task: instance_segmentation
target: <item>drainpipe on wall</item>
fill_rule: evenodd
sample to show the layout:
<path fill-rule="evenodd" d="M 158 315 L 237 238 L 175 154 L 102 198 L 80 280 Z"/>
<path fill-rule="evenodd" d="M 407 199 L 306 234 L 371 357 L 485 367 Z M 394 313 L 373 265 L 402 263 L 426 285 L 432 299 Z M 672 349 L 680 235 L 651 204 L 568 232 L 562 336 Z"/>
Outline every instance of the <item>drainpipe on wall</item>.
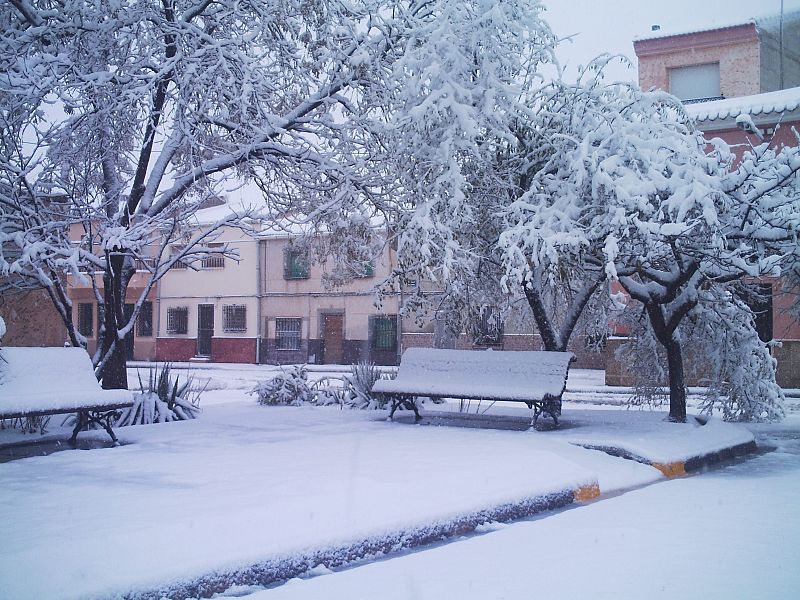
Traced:
<path fill-rule="evenodd" d="M 155 319 L 156 323 L 155 325 L 154 350 L 154 360 L 158 359 L 157 358 L 157 350 L 158 342 L 160 335 L 160 328 L 161 306 L 161 280 L 156 282 L 156 315 Z"/>

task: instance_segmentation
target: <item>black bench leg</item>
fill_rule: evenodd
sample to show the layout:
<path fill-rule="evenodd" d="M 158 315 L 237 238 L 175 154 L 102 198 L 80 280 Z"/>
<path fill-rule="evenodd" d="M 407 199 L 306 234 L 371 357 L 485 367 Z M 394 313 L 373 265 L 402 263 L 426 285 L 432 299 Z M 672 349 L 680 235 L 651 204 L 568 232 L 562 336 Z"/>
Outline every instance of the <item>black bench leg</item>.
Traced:
<path fill-rule="evenodd" d="M 415 423 L 420 421 L 421 417 L 418 411 L 418 409 L 416 405 L 414 397 L 409 397 L 406 401 L 406 405 L 410 404 L 411 407 L 415 415 Z"/>
<path fill-rule="evenodd" d="M 85 427 L 88 421 L 87 419 L 87 415 L 85 411 L 78 411 L 76 418 L 76 423 L 69 441 L 71 446 L 75 449 L 77 442 L 77 436 L 79 432 Z"/>
<path fill-rule="evenodd" d="M 393 415 L 400 406 L 404 406 L 406 409 L 411 408 L 415 415 L 415 422 L 419 422 L 421 418 L 415 403 L 413 396 L 406 396 L 396 395 L 391 397 L 391 401 L 392 405 L 389 417 L 390 420 L 393 419 Z"/>
<path fill-rule="evenodd" d="M 113 446 L 118 446 L 119 442 L 111 426 L 111 420 L 116 418 L 117 413 L 109 413 L 101 417 L 98 421 L 112 439 Z"/>

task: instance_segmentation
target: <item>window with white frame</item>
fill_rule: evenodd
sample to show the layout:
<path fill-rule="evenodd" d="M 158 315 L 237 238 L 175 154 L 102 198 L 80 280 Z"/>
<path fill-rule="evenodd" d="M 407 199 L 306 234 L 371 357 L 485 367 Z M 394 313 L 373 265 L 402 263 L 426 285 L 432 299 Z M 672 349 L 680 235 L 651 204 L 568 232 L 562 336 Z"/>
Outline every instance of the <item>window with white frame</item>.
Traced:
<path fill-rule="evenodd" d="M 246 332 L 246 305 L 223 305 L 223 331 L 228 332 Z"/>
<path fill-rule="evenodd" d="M 301 350 L 301 318 L 276 318 L 276 350 Z"/>
<path fill-rule="evenodd" d="M 186 334 L 188 331 L 188 307 L 170 307 L 167 311 L 167 334 Z"/>

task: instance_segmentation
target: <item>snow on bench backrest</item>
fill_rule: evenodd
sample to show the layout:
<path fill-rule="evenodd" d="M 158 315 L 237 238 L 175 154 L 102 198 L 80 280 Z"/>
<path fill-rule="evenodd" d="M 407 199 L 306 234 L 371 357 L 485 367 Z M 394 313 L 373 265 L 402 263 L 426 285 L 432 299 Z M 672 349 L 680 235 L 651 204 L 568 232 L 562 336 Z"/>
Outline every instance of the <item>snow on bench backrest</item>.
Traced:
<path fill-rule="evenodd" d="M 0 415 L 42 411 L 87 408 L 92 406 L 121 404 L 132 401 L 132 393 L 127 390 L 102 390 L 95 376 L 91 360 L 86 351 L 81 348 L 67 347 L 3 347 L 0 352 Z"/>
<path fill-rule="evenodd" d="M 378 380 L 372 390 L 378 392 L 399 392 L 417 395 L 434 395 L 493 398 L 505 398 L 511 400 L 542 400 L 545 396 L 560 397 L 564 389 L 569 365 L 574 356 L 568 352 L 498 351 L 476 351 L 411 348 L 404 351 L 396 380 Z"/>

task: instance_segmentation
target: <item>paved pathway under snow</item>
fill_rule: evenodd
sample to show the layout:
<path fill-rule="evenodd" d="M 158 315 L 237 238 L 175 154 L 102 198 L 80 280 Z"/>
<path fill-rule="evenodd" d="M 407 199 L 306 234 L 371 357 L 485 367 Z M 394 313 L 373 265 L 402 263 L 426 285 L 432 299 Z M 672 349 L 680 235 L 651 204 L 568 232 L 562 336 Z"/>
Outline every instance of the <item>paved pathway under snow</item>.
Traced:
<path fill-rule="evenodd" d="M 797 597 L 800 582 L 800 418 L 796 416 L 785 427 L 764 427 L 765 443 L 779 446 L 775 451 L 693 477 L 672 480 L 540 519 L 518 523 L 447 545 L 306 580 L 293 580 L 284 586 L 247 596 L 247 600 L 290 600 L 376 598 L 391 600 L 457 598 L 461 600 L 506 599 L 511 600 L 591 598 L 595 599 L 650 598 L 725 600 L 735 598 L 767 600 L 786 600 Z"/>

